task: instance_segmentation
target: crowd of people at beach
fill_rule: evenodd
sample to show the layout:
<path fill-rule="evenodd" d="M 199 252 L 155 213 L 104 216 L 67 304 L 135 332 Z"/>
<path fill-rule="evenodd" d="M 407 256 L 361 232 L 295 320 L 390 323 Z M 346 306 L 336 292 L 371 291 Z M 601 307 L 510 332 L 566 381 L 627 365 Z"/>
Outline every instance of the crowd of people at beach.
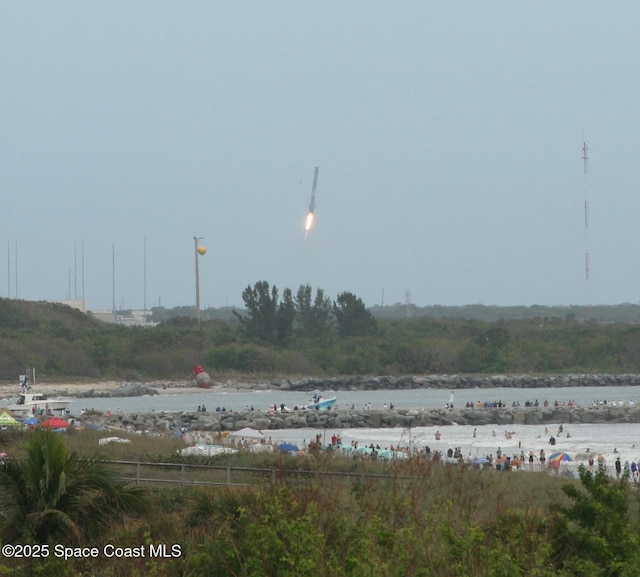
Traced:
<path fill-rule="evenodd" d="M 488 468 L 494 468 L 500 471 L 525 470 L 532 471 L 542 471 L 573 476 L 576 467 L 579 463 L 566 453 L 562 452 L 553 453 L 549 456 L 544 448 L 525 451 L 522 446 L 522 442 L 518 440 L 518 449 L 510 454 L 499 445 L 496 450 L 495 455 L 491 452 L 483 457 L 474 456 L 470 453 L 465 457 L 460 447 L 456 447 L 433 451 L 429 446 L 425 446 L 425 455 L 431 458 L 438 458 L 450 463 L 466 463 Z M 640 462 L 625 460 L 624 464 L 618 453 L 618 449 L 614 447 L 613 452 L 616 456 L 612 468 L 607 462 L 605 456 L 601 453 L 594 453 L 587 447 L 583 465 L 590 471 L 603 470 L 619 479 L 628 479 L 630 483 L 640 483 Z M 571 438 L 571 435 L 561 423 L 556 432 L 550 432 L 548 427 L 544 428 L 545 439 L 548 434 L 547 444 L 554 448 L 559 437 Z M 504 440 L 512 440 L 517 431 L 504 430 Z M 436 430 L 434 434 L 435 441 L 438 445 L 443 437 L 440 430 Z M 492 438 L 497 439 L 498 433 L 493 429 Z M 478 435 L 475 427 L 472 434 L 474 439 Z M 542 434 L 537 437 L 542 439 Z"/>
<path fill-rule="evenodd" d="M 631 407 L 635 406 L 635 402 L 631 400 L 621 400 L 616 401 L 598 400 L 593 400 L 593 406 L 602 406 L 623 407 Z"/>
<path fill-rule="evenodd" d="M 479 401 L 473 402 L 469 401 L 465 403 L 465 409 L 489 409 L 516 408 L 524 406 L 526 408 L 536 408 L 542 406 L 546 408 L 550 406 L 557 407 L 574 407 L 578 405 L 574 400 L 562 401 L 555 401 L 552 403 L 545 399 L 541 404 L 537 398 L 535 401 L 526 400 L 523 404 L 518 400 L 514 400 L 509 404 L 501 400 L 493 401 Z M 452 405 L 446 402 L 445 408 L 453 409 Z"/>
<path fill-rule="evenodd" d="M 483 456 L 472 455 L 471 450 L 466 456 L 460 446 L 441 448 L 439 446 L 445 436 L 438 428 L 434 433 L 435 447 L 427 445 L 420 447 L 413 443 L 406 445 L 400 443 L 383 446 L 377 443 L 362 444 L 356 440 L 352 440 L 348 445 L 343 444 L 340 435 L 334 433 L 328 445 L 324 446 L 319 437 L 315 440 L 318 449 L 339 451 L 343 454 L 355 457 L 375 459 L 414 458 L 423 458 L 450 464 L 459 463 L 500 471 L 535 471 L 561 475 L 574 476 L 578 463 L 565 452 L 553 452 L 558 437 L 572 437 L 562 424 L 552 432 L 547 426 L 538 438 L 548 440 L 544 441 L 550 448 L 525 449 L 519 440 L 517 448 L 503 449 L 498 440 L 499 435 L 494 429 L 491 433 L 492 438 L 496 439 L 497 449 Z M 602 470 L 619 479 L 626 479 L 635 484 L 640 483 L 640 463 L 633 460 L 623 462 L 618 454 L 611 465 L 602 453 L 592 452 L 587 447 L 585 459 L 581 459 L 583 465 L 591 472 Z M 505 430 L 503 434 L 506 441 L 512 441 L 517 431 Z M 475 439 L 478 431 L 474 428 L 472 434 Z M 614 447 L 613 454 L 619 453 Z"/>
<path fill-rule="evenodd" d="M 438 428 L 434 432 L 435 447 L 425 444 L 421 446 L 413 441 L 384 444 L 369 442 L 364 442 L 354 439 L 344 442 L 340 433 L 333 433 L 327 443 L 325 435 L 317 434 L 308 442 L 304 440 L 296 446 L 295 451 L 300 455 L 331 451 L 348 458 L 358 458 L 376 460 L 381 459 L 386 460 L 416 458 L 430 460 L 444 464 L 464 464 L 479 468 L 505 472 L 516 471 L 545 472 L 558 475 L 574 476 L 579 463 L 566 453 L 555 451 L 556 438 L 562 436 L 571 437 L 562 423 L 556 430 L 552 431 L 545 427 L 538 437 L 545 447 L 525 448 L 519 439 L 515 448 L 511 444 L 517 437 L 517 430 L 505 430 L 500 435 L 493 429 L 490 434 L 496 445 L 496 450 L 482 455 L 472 454 L 471 450 L 465 455 L 462 446 L 441 447 L 441 443 L 446 440 L 446 429 L 444 435 Z M 619 454 L 617 448 L 613 449 L 614 458 L 612 463 L 608 463 L 604 454 L 587 449 L 579 462 L 592 472 L 601 470 L 618 479 L 625 479 L 634 484 L 640 483 L 640 463 L 635 460 L 623 460 Z M 259 439 L 246 439 L 235 440 L 234 447 L 252 450 L 278 450 L 283 442 L 275 442 L 270 437 Z M 508 447 L 503 448 L 499 439 L 503 435 Z M 477 438 L 478 430 L 474 428 L 472 434 L 473 439 Z M 218 434 L 218 441 L 224 441 Z"/>
<path fill-rule="evenodd" d="M 556 408 L 572 408 L 580 405 L 574 400 L 550 401 L 546 399 L 541 402 L 537 399 L 524 401 L 514 400 L 509 403 L 499 399 L 487 401 L 467 401 L 464 405 L 464 409 L 488 410 L 492 409 L 525 408 L 551 407 Z M 629 407 L 636 406 L 633 400 L 620 400 L 616 401 L 606 400 L 593 400 L 592 406 Z M 305 405 L 296 404 L 291 407 L 284 403 L 273 403 L 268 406 L 267 412 L 288 412 L 306 409 Z M 331 410 L 338 410 L 353 411 L 357 410 L 368 411 L 379 410 L 371 401 L 364 403 L 358 410 L 354 403 L 346 403 L 341 407 L 334 405 Z M 394 403 L 384 403 L 380 408 L 384 411 L 395 409 Z M 252 405 L 246 405 L 244 409 L 247 412 L 261 411 Z M 454 406 L 453 402 L 447 402 L 444 409 L 453 410 Z M 215 412 L 225 412 L 229 411 L 223 406 L 217 406 Z M 198 407 L 197 412 L 208 412 L 204 405 Z"/>

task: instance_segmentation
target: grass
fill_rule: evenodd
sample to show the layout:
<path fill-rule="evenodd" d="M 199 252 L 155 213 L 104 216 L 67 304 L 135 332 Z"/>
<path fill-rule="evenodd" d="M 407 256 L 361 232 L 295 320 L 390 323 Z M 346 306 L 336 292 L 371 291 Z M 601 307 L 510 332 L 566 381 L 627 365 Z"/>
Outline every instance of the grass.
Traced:
<path fill-rule="evenodd" d="M 509 500 L 514 487 L 523 487 L 525 496 L 534 493 L 544 507 L 547 502 L 546 494 L 555 487 L 565 482 L 544 473 L 480 471 L 468 466 L 451 466 L 447 467 L 420 459 L 389 461 L 342 457 L 332 453 L 322 453 L 316 456 L 298 456 L 280 452 L 272 453 L 265 452 L 255 453 L 244 451 L 212 457 L 181 456 L 178 451 L 186 446 L 180 438 L 158 436 L 140 435 L 131 433 L 88 430 L 70 430 L 62 434 L 70 451 L 86 456 L 96 456 L 104 460 L 201 465 L 255 469 L 265 468 L 275 470 L 310 471 L 327 474 L 352 473 L 374 475 L 387 475 L 397 478 L 400 483 L 403 477 L 414 477 L 423 478 L 425 483 L 434 477 L 436 471 L 442 470 L 452 475 L 451 471 L 464 470 L 466 474 L 460 478 L 453 476 L 445 482 L 447 486 L 455 485 L 457 491 L 473 490 L 481 494 L 489 482 L 499 499 L 498 508 L 503 503 L 510 507 L 513 503 Z M 0 432 L 0 449 L 8 454 L 11 459 L 23 457 L 22 446 L 30 431 L 9 429 Z M 119 437 L 130 442 L 99 445 L 99 440 L 111 436 Z"/>
<path fill-rule="evenodd" d="M 332 492 L 340 485 L 352 491 L 386 500 L 389 494 L 422 494 L 420 506 L 432 506 L 449 510 L 449 515 L 485 521 L 512 509 L 537 514 L 547 511 L 566 499 L 560 488 L 568 480 L 536 472 L 511 472 L 483 471 L 464 465 L 445 466 L 420 459 L 401 461 L 376 461 L 340 457 L 330 453 L 303 457 L 281 453 L 257 453 L 243 452 L 213 457 L 183 457 L 177 452 L 186 445 L 175 437 L 152 437 L 121 432 L 116 435 L 102 431 L 85 430 L 62 433 L 70 451 L 111 461 L 131 461 L 157 464 L 153 466 L 118 465 L 123 477 L 130 478 L 177 480 L 182 479 L 186 482 L 226 484 L 228 477 L 227 467 L 234 468 L 230 481 L 255 486 L 275 483 L 295 488 L 330 487 Z M 11 457 L 20 458 L 22 454 L 21 446 L 30 432 L 0 431 L 0 448 Z M 98 440 L 108 436 L 118 436 L 131 442 L 100 445 Z M 179 467 L 184 463 L 190 467 Z"/>

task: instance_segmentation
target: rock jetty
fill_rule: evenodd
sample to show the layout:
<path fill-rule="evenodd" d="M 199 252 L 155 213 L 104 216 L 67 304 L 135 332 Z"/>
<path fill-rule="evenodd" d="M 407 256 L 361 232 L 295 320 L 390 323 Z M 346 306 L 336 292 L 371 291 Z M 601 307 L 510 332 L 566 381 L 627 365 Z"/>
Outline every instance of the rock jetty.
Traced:
<path fill-rule="evenodd" d="M 164 412 L 104 415 L 89 412 L 78 419 L 84 426 L 101 427 L 113 430 L 124 430 L 132 432 L 147 432 L 168 433 L 180 430 L 221 432 L 238 430 L 248 427 L 264 431 L 268 430 L 308 428 L 322 429 L 367 428 L 402 428 L 457 425 L 479 426 L 490 424 L 509 426 L 515 425 L 640 423 L 640 406 L 597 405 L 585 407 L 540 407 L 437 409 L 338 410 L 316 411 L 311 410 L 283 412 L 274 411 L 222 412 L 207 413 L 197 412 Z"/>
<path fill-rule="evenodd" d="M 159 394 L 159 389 L 164 389 L 168 387 L 165 385 L 160 386 L 156 384 L 129 383 L 124 382 L 117 387 L 111 390 L 103 390 L 99 388 L 86 390 L 81 392 L 74 392 L 70 394 L 77 398 L 128 397 L 133 397 L 155 395 Z"/>
<path fill-rule="evenodd" d="M 395 376 L 359 376 L 328 378 L 274 379 L 266 381 L 213 383 L 213 387 L 218 389 L 245 390 L 305 391 L 384 390 L 429 389 L 481 389 L 502 387 L 528 389 L 585 386 L 640 386 L 640 374 L 572 374 L 568 375 L 421 375 Z M 157 394 L 162 391 L 189 388 L 194 386 L 192 382 L 168 382 L 132 383 L 125 382 L 113 390 L 105 390 L 98 387 L 79 393 L 69 393 L 78 398 L 105 397 L 125 397 Z"/>
<path fill-rule="evenodd" d="M 275 379 L 268 383 L 268 387 L 273 389 L 311 391 L 316 390 L 375 390 L 428 389 L 464 389 L 505 387 L 526 389 L 531 388 L 589 386 L 640 386 L 640 374 L 571 374 L 569 375 L 548 375 L 544 376 L 532 375 L 431 375 L 396 376 L 350 377 L 323 379 L 319 378 L 289 379 Z"/>
<path fill-rule="evenodd" d="M 80 423 L 90 426 L 119 430 L 156 432 L 163 433 L 184 429 L 216 432 L 235 431 L 247 427 L 263 430 L 309 428 L 320 429 L 441 427 L 449 425 L 535 425 L 558 424 L 640 423 L 640 406 L 619 406 L 611 404 L 594 406 L 573 406 L 431 409 L 344 410 L 334 408 L 328 411 L 305 410 L 285 412 L 274 411 L 220 412 L 160 412 L 104 415 L 96 413 L 88 413 L 79 418 Z M 569 375 L 432 375 L 283 379 L 250 383 L 217 383 L 215 387 L 239 389 L 267 389 L 289 391 L 445 389 L 463 389 L 507 387 L 529 389 L 552 387 L 595 386 L 640 386 L 640 374 L 573 374 Z M 118 388 L 108 392 L 93 390 L 87 396 L 102 396 L 119 397 L 157 394 L 161 389 L 193 386 L 188 383 L 160 383 L 124 383 Z"/>

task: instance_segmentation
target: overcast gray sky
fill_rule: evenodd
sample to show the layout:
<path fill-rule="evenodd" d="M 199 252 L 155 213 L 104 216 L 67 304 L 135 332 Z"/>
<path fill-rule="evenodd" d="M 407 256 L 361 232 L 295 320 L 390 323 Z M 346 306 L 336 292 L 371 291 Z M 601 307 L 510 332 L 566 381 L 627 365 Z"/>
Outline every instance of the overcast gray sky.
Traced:
<path fill-rule="evenodd" d="M 146 294 L 147 306 L 179 306 L 195 304 L 194 235 L 209 249 L 200 259 L 201 307 L 242 306 L 242 289 L 260 280 L 295 291 L 302 283 L 321 288 L 333 299 L 342 291 L 354 292 L 369 306 L 404 302 L 407 292 L 415 305 L 531 305 L 612 304 L 640 301 L 640 164 L 638 160 L 640 113 L 640 3 L 530 2 L 220 1 L 5 2 L 0 3 L 0 195 L 0 295 L 32 300 L 87 298 L 89 308 L 143 308 Z M 306 237 L 303 229 L 315 166 L 320 166 L 315 226 Z M 589 233 L 585 234 L 582 138 L 589 144 Z M 584 280 L 587 246 L 590 253 L 590 281 Z"/>

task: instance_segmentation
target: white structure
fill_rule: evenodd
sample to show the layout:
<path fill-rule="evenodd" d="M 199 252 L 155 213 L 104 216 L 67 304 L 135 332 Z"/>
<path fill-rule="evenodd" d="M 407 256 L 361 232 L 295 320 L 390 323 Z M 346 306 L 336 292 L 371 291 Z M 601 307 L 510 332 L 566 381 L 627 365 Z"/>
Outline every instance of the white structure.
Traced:
<path fill-rule="evenodd" d="M 151 322 L 146 318 L 150 315 L 149 311 L 139 310 L 131 310 L 128 315 L 118 314 L 110 310 L 97 310 L 88 312 L 95 318 L 104 322 L 117 324 L 125 326 L 143 326 L 150 327 L 155 326 L 159 323 Z"/>

